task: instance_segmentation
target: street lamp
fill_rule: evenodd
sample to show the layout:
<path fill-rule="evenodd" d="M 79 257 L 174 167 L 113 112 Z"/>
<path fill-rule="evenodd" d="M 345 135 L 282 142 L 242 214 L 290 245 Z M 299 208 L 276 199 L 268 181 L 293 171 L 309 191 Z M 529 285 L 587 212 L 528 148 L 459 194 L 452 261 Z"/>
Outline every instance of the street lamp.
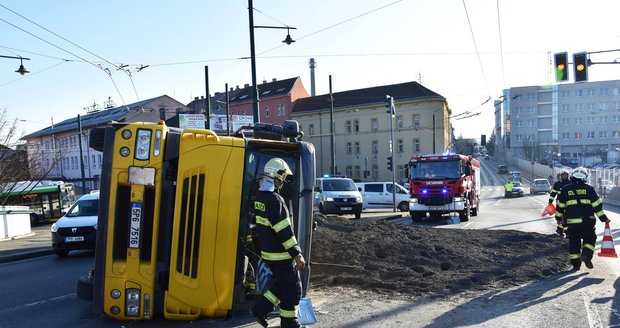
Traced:
<path fill-rule="evenodd" d="M 31 60 L 28 58 L 23 57 L 19 56 L 18 57 L 12 56 L 10 56 L 0 55 L 0 58 L 19 59 L 20 61 L 20 67 L 14 72 L 16 72 L 22 75 L 22 76 L 30 72 L 26 69 L 25 68 L 23 64 L 23 60 Z"/>
<path fill-rule="evenodd" d="M 259 109 L 259 104 L 258 91 L 256 79 L 256 72 L 254 36 L 254 29 L 257 28 L 282 29 L 287 29 L 287 34 L 286 38 L 282 42 L 288 45 L 296 41 L 290 37 L 289 29 L 296 29 L 295 27 L 285 26 L 254 26 L 253 17 L 253 0 L 248 0 L 249 19 L 250 39 L 251 62 L 252 78 L 252 89 L 253 115 L 254 123 L 260 122 Z"/>

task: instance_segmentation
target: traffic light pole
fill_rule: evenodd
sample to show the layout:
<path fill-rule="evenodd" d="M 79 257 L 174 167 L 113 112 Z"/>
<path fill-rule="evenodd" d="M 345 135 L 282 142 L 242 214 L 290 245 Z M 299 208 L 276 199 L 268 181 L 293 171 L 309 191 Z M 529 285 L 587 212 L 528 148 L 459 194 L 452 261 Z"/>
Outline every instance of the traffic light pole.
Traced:
<path fill-rule="evenodd" d="M 392 162 L 392 184 L 393 206 L 393 212 L 396 212 L 396 188 L 395 184 L 396 176 L 396 169 L 394 163 L 394 136 L 393 121 L 395 114 L 395 110 L 392 97 L 388 96 L 389 99 L 388 110 L 390 117 L 390 130 L 391 134 L 390 147 Z"/>

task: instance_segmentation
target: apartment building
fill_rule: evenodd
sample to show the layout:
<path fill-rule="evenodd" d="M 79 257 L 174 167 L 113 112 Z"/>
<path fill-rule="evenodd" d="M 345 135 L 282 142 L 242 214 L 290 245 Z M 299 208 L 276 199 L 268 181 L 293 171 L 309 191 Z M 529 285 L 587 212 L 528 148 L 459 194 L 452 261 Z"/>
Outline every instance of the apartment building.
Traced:
<path fill-rule="evenodd" d="M 303 140 L 312 142 L 316 148 L 317 164 L 317 175 L 329 174 L 333 172 L 364 181 L 392 181 L 392 172 L 387 169 L 387 157 L 390 156 L 391 132 L 394 131 L 394 156 L 393 163 L 398 181 L 405 181 L 404 166 L 416 154 L 441 153 L 451 150 L 452 128 L 449 119 L 451 112 L 444 97 L 416 82 L 401 83 L 333 93 L 298 99 L 291 114 L 291 119 L 298 121 L 305 135 Z M 386 95 L 394 97 L 396 113 L 390 127 L 390 114 L 386 105 Z M 332 117 L 334 130 L 332 135 L 330 128 Z M 335 170 L 332 170 L 332 156 L 334 160 Z"/>
<path fill-rule="evenodd" d="M 620 163 L 620 80 L 591 82 L 570 83 L 547 86 L 533 86 L 515 87 L 504 90 L 501 102 L 501 110 L 495 113 L 501 117 L 496 122 L 500 122 L 501 137 L 503 147 L 510 150 L 515 156 L 540 162 L 558 160 L 565 164 L 576 165 L 589 165 L 599 163 Z"/>

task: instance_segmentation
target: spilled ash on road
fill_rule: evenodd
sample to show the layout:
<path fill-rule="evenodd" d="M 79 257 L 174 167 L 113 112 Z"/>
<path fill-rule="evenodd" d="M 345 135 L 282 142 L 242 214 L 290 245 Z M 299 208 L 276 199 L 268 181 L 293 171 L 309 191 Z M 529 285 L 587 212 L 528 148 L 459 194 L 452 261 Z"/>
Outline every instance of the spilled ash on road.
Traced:
<path fill-rule="evenodd" d="M 542 279 L 561 271 L 565 271 L 568 266 L 567 242 L 557 236 L 506 230 L 483 230 L 439 229 L 405 225 L 382 221 L 349 220 L 334 216 L 327 216 L 316 213 L 314 217 L 318 228 L 314 231 L 311 255 L 311 289 L 326 290 L 336 287 L 347 287 L 386 295 L 415 298 L 441 296 L 469 291 L 481 291 L 507 288 Z"/>

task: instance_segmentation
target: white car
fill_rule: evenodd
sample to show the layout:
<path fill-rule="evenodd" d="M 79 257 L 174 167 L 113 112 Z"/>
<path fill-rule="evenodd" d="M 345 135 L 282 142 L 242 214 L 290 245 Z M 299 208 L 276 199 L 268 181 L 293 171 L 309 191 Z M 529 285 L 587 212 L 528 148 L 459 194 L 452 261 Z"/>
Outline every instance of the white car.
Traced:
<path fill-rule="evenodd" d="M 68 255 L 71 250 L 95 249 L 98 216 L 99 198 L 99 192 L 94 192 L 80 197 L 71 207 L 66 214 L 51 226 L 52 240 L 52 247 L 57 256 L 62 257 Z"/>
<path fill-rule="evenodd" d="M 396 200 L 396 204 L 398 209 L 403 212 L 409 211 L 409 192 L 402 186 L 398 184 L 395 184 L 396 188 L 396 194 L 393 193 L 393 187 L 392 182 L 361 182 L 363 183 L 355 183 L 363 198 L 364 208 L 392 208 L 394 203 L 394 197 Z"/>

